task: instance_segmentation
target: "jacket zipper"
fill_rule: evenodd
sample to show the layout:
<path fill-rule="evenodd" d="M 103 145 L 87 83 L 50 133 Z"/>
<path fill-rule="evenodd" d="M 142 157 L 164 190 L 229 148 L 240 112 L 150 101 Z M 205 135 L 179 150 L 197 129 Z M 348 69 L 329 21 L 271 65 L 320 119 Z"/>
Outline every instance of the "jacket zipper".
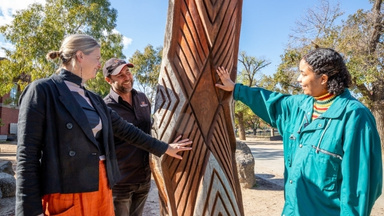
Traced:
<path fill-rule="evenodd" d="M 320 149 L 319 147 L 322 140 L 326 131 L 328 128 L 328 127 L 330 124 L 332 120 L 333 119 L 330 119 L 327 124 L 325 128 L 322 133 L 317 146 L 316 149 L 317 149 L 316 152 L 317 154 Z"/>
<path fill-rule="evenodd" d="M 332 153 L 323 149 L 321 149 L 313 145 L 312 146 L 315 150 L 316 148 L 316 153 L 321 152 L 328 155 L 332 156 L 341 160 L 342 160 L 342 156 L 338 155 L 339 154 Z"/>

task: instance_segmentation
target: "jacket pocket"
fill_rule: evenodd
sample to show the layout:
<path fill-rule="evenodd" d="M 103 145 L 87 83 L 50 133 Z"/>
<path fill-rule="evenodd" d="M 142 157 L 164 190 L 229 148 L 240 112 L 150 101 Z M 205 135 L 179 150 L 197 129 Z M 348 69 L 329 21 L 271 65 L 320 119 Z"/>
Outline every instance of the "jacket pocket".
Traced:
<path fill-rule="evenodd" d="M 331 191 L 338 190 L 337 184 L 342 160 L 341 161 L 341 156 L 325 150 L 323 149 L 318 149 L 314 146 L 311 146 L 309 152 L 307 160 L 304 171 L 307 179 L 312 182 L 318 186 L 320 190 Z"/>
<path fill-rule="evenodd" d="M 50 214 L 53 216 L 71 216 L 76 215 L 75 208 L 73 205 L 72 207 L 71 207 L 63 212 L 56 214 Z"/>
<path fill-rule="evenodd" d="M 60 216 L 75 215 L 75 203 L 74 198 L 75 200 L 74 194 L 66 194 L 54 193 L 56 194 L 52 194 L 44 195 L 43 200 L 44 209 L 48 211 L 50 216 L 51 215 Z"/>

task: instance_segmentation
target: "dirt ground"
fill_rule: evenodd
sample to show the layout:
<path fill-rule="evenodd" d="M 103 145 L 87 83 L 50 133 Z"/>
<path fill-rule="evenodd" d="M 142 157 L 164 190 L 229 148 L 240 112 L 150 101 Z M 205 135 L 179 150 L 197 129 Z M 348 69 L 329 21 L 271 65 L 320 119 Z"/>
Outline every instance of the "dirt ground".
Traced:
<path fill-rule="evenodd" d="M 257 177 L 257 186 L 251 189 L 243 189 L 242 192 L 243 200 L 243 204 L 245 216 L 274 216 L 280 215 L 284 204 L 284 193 L 282 187 Z M 154 216 L 159 215 L 159 206 L 156 185 L 153 183 L 144 211 L 143 216 Z M 13 198 L 0 199 L 0 216 L 14 216 L 14 203 L 15 199 Z M 375 206 L 372 212 L 371 216 L 378 216 L 384 214 L 384 207 Z"/>
<path fill-rule="evenodd" d="M 245 216 L 262 216 L 264 215 L 269 216 L 280 215 L 284 204 L 283 191 L 283 187 L 269 182 L 261 178 L 256 177 L 256 187 L 249 189 L 242 189 L 243 203 L 244 210 Z M 152 186 L 149 195 L 144 211 L 143 216 L 154 216 L 159 215 L 159 208 L 158 197 L 157 195 L 158 191 L 156 186 L 152 180 Z"/>
<path fill-rule="evenodd" d="M 260 178 L 257 178 L 257 183 L 255 188 L 249 189 L 243 189 L 242 191 L 245 216 L 259 216 L 265 215 L 267 216 L 280 215 L 284 203 L 283 200 L 283 188 L 275 184 L 269 182 Z M 144 211 L 143 216 L 154 216 L 159 215 L 159 205 L 158 201 L 157 188 L 152 180 L 152 186 Z M 15 197 L 10 198 L 0 199 L 0 216 L 14 216 L 14 211 Z"/>
<path fill-rule="evenodd" d="M 284 205 L 284 192 L 283 187 L 263 179 L 256 176 L 256 180 L 257 182 L 255 187 L 250 189 L 242 189 L 243 204 L 245 216 L 280 216 Z M 154 216 L 159 215 L 159 207 L 157 195 L 157 190 L 156 185 L 152 184 L 151 192 L 150 192 L 144 211 L 143 216 Z M 371 212 L 371 216 L 380 216 L 384 215 L 384 203 L 380 203 L 380 200 L 377 200 L 375 205 Z"/>
<path fill-rule="evenodd" d="M 258 177 L 256 179 L 257 182 L 255 187 L 251 189 L 242 189 L 243 203 L 245 216 L 264 215 L 272 216 L 275 215 L 280 215 L 284 203 L 283 194 L 283 187 Z M 158 191 L 153 179 L 151 189 L 148 197 L 144 211 L 143 216 L 155 216 L 159 215 L 160 210 L 158 198 Z M 0 216 L 14 216 L 15 196 L 10 198 L 6 198 L 0 199 Z M 15 154 L 13 150 L 15 150 L 15 146 L 9 145 L 2 145 L 3 149 L 2 154 L 0 151 L 0 159 L 12 160 L 15 165 Z M 6 150 L 4 153 L 4 148 Z"/>
<path fill-rule="evenodd" d="M 284 204 L 284 191 L 281 183 L 282 179 L 282 175 L 278 175 L 281 171 L 273 169 L 272 161 L 276 160 L 282 156 L 279 143 L 268 143 L 252 142 L 250 141 L 246 143 L 250 146 L 255 158 L 255 170 L 257 182 L 255 187 L 250 189 L 242 189 L 243 204 L 245 216 L 269 216 L 280 215 Z M 153 179 L 152 182 L 152 186 L 146 204 L 143 216 L 155 216 L 159 215 L 159 210 L 158 191 Z M 14 216 L 15 197 L 0 199 L 0 216 Z M 0 145 L 0 159 L 12 160 L 15 164 L 15 146 L 9 145 Z M 384 215 L 384 195 L 382 195 L 376 203 L 372 211 L 372 216 Z M 263 170 L 261 167 L 268 167 L 268 169 Z M 274 183 L 277 179 L 280 183 Z M 278 167 L 281 162 L 278 162 Z M 265 158 L 262 157 L 264 154 Z"/>
<path fill-rule="evenodd" d="M 245 216 L 263 216 L 261 215 L 269 216 L 280 215 L 284 205 L 284 192 L 283 187 L 277 185 L 269 182 L 260 178 L 256 178 L 256 187 L 249 189 L 242 189 L 243 204 Z"/>

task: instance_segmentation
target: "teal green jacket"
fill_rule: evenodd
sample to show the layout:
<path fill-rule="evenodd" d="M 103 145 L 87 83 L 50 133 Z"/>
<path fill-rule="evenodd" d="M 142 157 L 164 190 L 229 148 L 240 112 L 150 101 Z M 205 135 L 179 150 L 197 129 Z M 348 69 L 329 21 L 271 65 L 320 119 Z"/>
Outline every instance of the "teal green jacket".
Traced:
<path fill-rule="evenodd" d="M 380 138 L 377 131 L 375 119 L 369 110 L 357 100 L 346 90 L 340 95 L 336 97 L 330 108 L 323 114 L 313 121 L 311 119 L 313 108 L 314 98 L 306 95 L 289 95 L 273 92 L 260 88 L 251 88 L 236 83 L 233 95 L 234 99 L 242 102 L 251 108 L 253 112 L 279 131 L 283 138 L 285 169 L 284 175 L 285 187 L 285 203 L 282 215 L 369 215 L 376 200 L 380 195 L 382 190 L 382 164 Z"/>

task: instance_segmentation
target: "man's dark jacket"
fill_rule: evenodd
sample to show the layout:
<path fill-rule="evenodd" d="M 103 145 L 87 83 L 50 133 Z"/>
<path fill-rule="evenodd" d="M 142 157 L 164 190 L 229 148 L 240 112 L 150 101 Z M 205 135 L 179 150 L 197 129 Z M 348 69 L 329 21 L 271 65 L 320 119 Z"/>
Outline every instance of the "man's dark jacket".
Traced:
<path fill-rule="evenodd" d="M 56 193 L 72 193 L 97 191 L 99 180 L 99 147 L 84 112 L 64 82 L 63 78 L 59 75 L 53 75 L 49 78 L 38 80 L 32 83 L 25 89 L 20 98 L 20 106 L 18 127 L 17 174 L 16 207 L 16 215 L 31 215 L 35 216 L 42 213 L 42 195 Z M 103 127 L 101 133 L 102 139 L 100 143 L 105 149 L 107 177 L 111 189 L 120 177 L 114 147 L 114 135 L 124 140 L 128 140 L 158 156 L 162 155 L 167 150 L 167 144 L 152 138 L 118 116 L 116 112 L 107 107 L 100 96 L 86 90 L 86 93 L 101 119 Z M 163 147 L 159 149 L 159 145 Z"/>

